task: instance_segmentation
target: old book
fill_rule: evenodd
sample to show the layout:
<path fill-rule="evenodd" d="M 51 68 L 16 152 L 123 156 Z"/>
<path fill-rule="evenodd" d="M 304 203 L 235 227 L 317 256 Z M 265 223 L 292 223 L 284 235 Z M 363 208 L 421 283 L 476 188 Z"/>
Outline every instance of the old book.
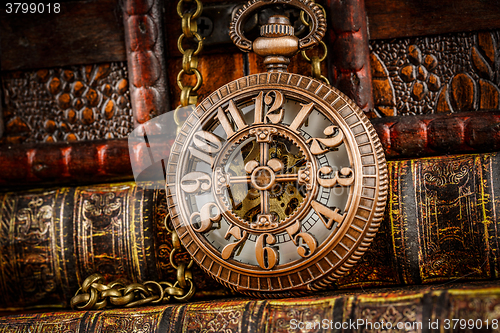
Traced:
<path fill-rule="evenodd" d="M 500 278 L 499 216 L 500 200 L 498 196 L 500 192 L 500 155 L 496 153 L 447 156 L 395 161 L 388 162 L 389 184 L 389 196 L 386 208 L 385 218 L 377 235 L 369 250 L 349 273 L 339 280 L 338 285 L 340 288 L 447 282 L 457 280 L 483 280 Z"/>
<path fill-rule="evenodd" d="M 52 305 L 65 306 L 85 277 L 95 272 L 103 273 L 109 282 L 122 277 L 128 281 L 171 280 L 175 276 L 168 259 L 171 243 L 164 226 L 166 210 L 164 191 L 158 188 L 147 189 L 132 183 L 125 183 L 14 192 L 0 194 L 0 308 L 20 308 Z M 390 188 L 385 220 L 371 247 L 352 270 L 338 280 L 337 287 L 342 289 L 447 282 L 455 280 L 486 280 L 499 278 L 498 212 L 500 201 L 495 197 L 499 192 L 500 156 L 494 154 L 461 155 L 388 162 Z M 213 293 L 221 290 L 219 285 L 197 268 L 194 273 L 197 290 L 203 293 Z M 187 259 L 185 252 L 179 259 Z"/>
<path fill-rule="evenodd" d="M 373 290 L 369 292 L 358 290 L 354 292 L 333 292 L 321 293 L 307 297 L 263 301 L 244 298 L 182 304 L 174 304 L 134 309 L 118 309 L 99 311 L 66 312 L 23 314 L 0 317 L 0 331 L 17 332 L 31 331 L 36 332 L 142 332 L 146 333 L 161 332 L 322 332 L 382 332 L 408 331 L 412 332 L 449 331 L 474 331 L 497 332 L 500 326 L 500 286 L 497 282 L 479 285 L 475 284 L 430 287 L 426 286 Z"/>
<path fill-rule="evenodd" d="M 151 152 L 156 160 L 168 160 L 168 152 L 175 138 L 176 128 L 172 113 L 166 113 L 143 125 L 152 141 L 153 151 L 146 149 L 143 132 L 137 131 L 130 135 L 128 140 L 122 139 L 78 142 L 61 142 L 48 144 L 24 144 L 0 150 L 0 186 L 14 188 L 21 186 L 34 187 L 50 184 L 87 184 L 90 178 L 94 182 L 117 182 L 131 179 L 136 172 L 147 169 Z M 500 111 L 474 112 L 463 112 L 453 115 L 439 113 L 407 117 L 387 117 L 371 120 L 383 147 L 387 159 L 411 158 L 464 153 L 482 153 L 500 150 Z M 159 140 L 155 128 L 160 121 L 166 124 L 171 124 L 173 128 L 163 129 Z"/>
<path fill-rule="evenodd" d="M 169 254 L 172 246 L 164 225 L 166 210 L 165 191 L 146 183 L 138 185 L 134 182 L 11 192 L 0 194 L 0 309 L 17 309 L 38 306 L 66 306 L 82 281 L 89 275 L 95 272 L 103 274 L 108 281 L 123 279 L 131 282 L 153 280 L 175 281 L 175 273 L 169 263 Z M 201 290 L 210 290 L 210 282 L 214 288 L 221 288 L 196 271 L 195 281 Z M 185 253 L 179 255 L 179 261 L 186 257 Z"/>

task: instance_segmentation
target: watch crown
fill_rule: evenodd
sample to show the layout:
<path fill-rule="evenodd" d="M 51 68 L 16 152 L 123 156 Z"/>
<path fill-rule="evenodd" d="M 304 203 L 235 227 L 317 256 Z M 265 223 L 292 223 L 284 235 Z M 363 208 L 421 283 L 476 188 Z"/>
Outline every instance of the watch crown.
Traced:
<path fill-rule="evenodd" d="M 270 16 L 268 24 L 261 26 L 261 36 L 268 37 L 273 37 L 294 36 L 294 28 L 287 17 L 280 15 L 275 15 L 271 17 Z"/>
<path fill-rule="evenodd" d="M 261 36 L 254 41 L 253 46 L 254 52 L 259 55 L 265 57 L 264 63 L 269 71 L 285 71 L 290 61 L 290 57 L 293 57 L 299 50 L 299 39 L 294 34 L 294 29 L 289 20 L 286 16 L 279 15 L 275 15 L 270 17 L 267 24 L 261 27 Z"/>

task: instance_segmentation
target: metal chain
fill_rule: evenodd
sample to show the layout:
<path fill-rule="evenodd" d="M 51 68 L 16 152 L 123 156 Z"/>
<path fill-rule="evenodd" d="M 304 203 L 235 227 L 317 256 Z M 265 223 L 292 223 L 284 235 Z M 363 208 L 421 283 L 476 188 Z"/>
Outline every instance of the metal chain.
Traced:
<path fill-rule="evenodd" d="M 319 80 L 323 80 L 327 85 L 331 85 L 329 81 L 321 72 L 321 63 L 326 59 L 327 55 L 327 48 L 326 44 L 322 41 L 320 41 L 317 47 L 322 46 L 324 53 L 321 57 L 315 56 L 310 57 L 307 55 L 305 50 L 301 50 L 301 54 L 304 59 L 311 64 L 311 69 L 313 77 Z M 303 24 L 312 28 L 306 18 L 304 11 L 301 11 L 300 18 Z M 326 17 L 326 11 L 321 5 L 316 3 L 318 7 L 322 10 L 325 17 Z"/>
<path fill-rule="evenodd" d="M 166 229 L 171 233 L 173 248 L 170 254 L 169 260 L 172 267 L 177 270 L 176 279 L 176 283 L 148 281 L 143 283 L 133 283 L 127 285 L 120 281 L 117 281 L 106 284 L 102 275 L 98 274 L 93 274 L 85 279 L 81 286 L 71 300 L 71 308 L 77 310 L 97 310 L 102 309 L 108 306 L 123 307 L 129 308 L 149 304 L 163 304 L 169 302 L 173 298 L 178 301 L 185 302 L 189 300 L 194 294 L 196 289 L 193 281 L 191 269 L 193 262 L 192 258 L 188 263 L 175 263 L 175 255 L 182 251 L 182 246 L 176 231 L 171 229 L 168 225 L 169 214 L 165 217 L 164 224 Z"/>
<path fill-rule="evenodd" d="M 185 262 L 175 263 L 176 254 L 180 253 L 183 249 L 177 233 L 168 226 L 169 213 L 164 220 L 165 227 L 171 234 L 173 247 L 169 257 L 171 266 L 177 270 L 175 283 L 149 281 L 142 283 L 133 283 L 127 285 L 121 281 L 117 281 L 106 284 L 102 275 L 96 273 L 86 278 L 71 301 L 71 307 L 76 310 L 99 310 L 108 306 L 125 307 L 134 307 L 147 304 L 167 303 L 173 299 L 183 302 L 188 301 L 194 294 L 196 289 L 193 280 L 191 269 L 193 265 L 193 258 L 186 264 Z M 198 32 L 196 20 L 201 14 L 203 6 L 200 0 L 179 0 L 177 7 L 177 12 L 182 21 L 182 33 L 178 39 L 178 49 L 183 54 L 182 67 L 177 76 L 177 84 L 181 90 L 180 103 L 174 112 L 174 119 L 179 129 L 182 124 L 178 114 L 180 108 L 197 103 L 198 97 L 196 93 L 203 83 L 203 78 L 198 68 L 198 55 L 203 47 L 202 39 Z M 301 51 L 303 58 L 311 64 L 313 77 L 324 81 L 329 85 L 328 79 L 321 74 L 321 62 L 327 58 L 327 48 L 325 43 L 321 41 L 324 52 L 323 56 L 308 56 L 305 51 Z M 194 39 L 197 44 L 196 49 L 183 49 L 184 38 Z M 196 8 L 194 12 L 182 12 L 184 2 L 189 3 L 196 2 Z M 184 75 L 195 76 L 196 82 L 193 86 L 188 84 L 184 85 L 182 80 Z M 300 17 L 305 26 L 310 26 L 302 11 Z M 318 4 L 321 9 L 325 12 L 324 8 Z"/>
<path fill-rule="evenodd" d="M 183 248 L 177 233 L 169 227 L 168 222 L 170 215 L 166 215 L 164 222 L 165 227 L 172 237 L 173 248 L 169 256 L 171 266 L 177 270 L 175 283 L 149 281 L 142 283 L 123 284 L 123 282 L 117 281 L 106 284 L 102 275 L 96 273 L 86 278 L 70 302 L 72 308 L 78 310 L 99 310 L 107 306 L 126 307 L 133 307 L 148 304 L 166 303 L 173 299 L 183 302 L 188 301 L 194 294 L 196 289 L 193 280 L 191 269 L 194 261 L 176 263 L 175 258 L 178 253 L 182 252 Z M 182 124 L 178 114 L 180 108 L 197 103 L 198 96 L 195 94 L 203 82 L 201 74 L 198 69 L 198 55 L 201 51 L 203 46 L 201 37 L 197 32 L 197 26 L 196 19 L 202 14 L 203 6 L 200 0 L 179 0 L 177 7 L 177 12 L 182 21 L 182 33 L 178 39 L 178 50 L 183 54 L 182 67 L 177 77 L 177 83 L 181 91 L 180 104 L 174 112 L 174 119 L 179 129 Z M 197 48 L 184 50 L 183 45 L 184 38 L 194 39 L 197 43 Z M 196 83 L 192 86 L 183 84 L 183 75 L 195 75 Z M 194 13 L 187 11 L 183 13 L 183 2 L 196 3 Z"/>
<path fill-rule="evenodd" d="M 179 129 L 183 122 L 180 120 L 179 111 L 181 107 L 185 107 L 189 105 L 197 104 L 198 99 L 197 90 L 201 87 L 203 80 L 201 73 L 197 68 L 198 66 L 198 55 L 201 51 L 203 47 L 203 42 L 202 38 L 198 33 L 197 21 L 195 20 L 202 14 L 203 6 L 200 0 L 179 0 L 177 7 L 177 12 L 182 21 L 182 34 L 179 36 L 177 45 L 180 52 L 183 56 L 182 64 L 182 68 L 177 76 L 177 84 L 181 92 L 179 105 L 174 112 L 174 119 Z M 193 39 L 197 45 L 196 49 L 184 49 L 183 44 L 184 38 Z M 187 11 L 183 12 L 183 2 L 190 3 L 195 2 L 196 6 L 194 13 Z M 196 80 L 194 85 L 184 84 L 183 81 L 183 76 L 193 76 L 194 75 Z"/>

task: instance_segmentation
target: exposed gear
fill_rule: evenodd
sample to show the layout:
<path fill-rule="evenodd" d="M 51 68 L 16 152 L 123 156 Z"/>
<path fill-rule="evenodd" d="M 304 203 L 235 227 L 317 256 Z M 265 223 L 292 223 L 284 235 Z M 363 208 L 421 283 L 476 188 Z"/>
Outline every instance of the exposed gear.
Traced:
<path fill-rule="evenodd" d="M 227 186 L 227 192 L 220 196 L 220 200 L 226 207 L 227 214 L 245 225 L 250 225 L 262 211 L 261 206 L 261 192 L 249 183 L 238 183 Z M 260 147 L 258 142 L 250 133 L 251 129 L 241 133 L 229 144 L 228 148 L 216 164 L 220 166 L 225 166 L 228 177 L 241 177 L 248 176 L 244 166 L 251 161 L 259 162 L 260 154 Z M 268 151 L 268 160 L 276 159 L 282 162 L 283 168 L 275 175 L 297 174 L 304 166 L 308 160 L 305 145 L 297 138 L 285 131 L 279 131 L 279 134 L 275 135 Z M 269 206 L 270 214 L 281 224 L 285 223 L 303 203 L 308 194 L 298 186 L 298 181 L 275 182 L 272 188 L 268 190 L 269 196 Z"/>

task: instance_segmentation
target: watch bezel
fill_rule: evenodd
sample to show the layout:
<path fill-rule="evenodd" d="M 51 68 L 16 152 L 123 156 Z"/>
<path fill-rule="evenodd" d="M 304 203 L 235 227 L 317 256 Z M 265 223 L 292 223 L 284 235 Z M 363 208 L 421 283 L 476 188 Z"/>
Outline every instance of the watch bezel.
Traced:
<path fill-rule="evenodd" d="M 263 73 L 249 76 L 236 80 L 220 88 L 203 101 L 189 117 L 183 126 L 172 148 L 167 168 L 167 198 L 174 228 L 178 231 L 181 241 L 198 264 L 218 281 L 236 290 L 251 293 L 270 293 L 317 289 L 326 286 L 345 273 L 360 257 L 372 241 L 383 215 L 387 188 L 387 171 L 383 151 L 375 131 L 362 111 L 339 91 L 313 79 L 296 74 L 286 73 Z M 191 226 L 182 221 L 187 221 L 186 212 L 178 209 L 179 178 L 181 174 L 176 173 L 177 165 L 182 162 L 184 152 L 182 147 L 195 134 L 193 128 L 199 123 L 204 123 L 214 116 L 218 107 L 223 105 L 232 99 L 238 104 L 256 95 L 255 91 L 278 90 L 286 91 L 286 95 L 302 102 L 313 101 L 322 114 L 329 117 L 332 122 L 337 123 L 343 132 L 346 146 L 356 179 L 350 191 L 346 206 L 350 208 L 341 226 L 324 241 L 310 258 L 304 258 L 298 265 L 293 262 L 279 265 L 276 269 L 268 270 L 241 263 L 235 265 L 229 260 L 223 260 L 214 248 L 203 246 Z M 358 221 L 365 222 L 363 227 L 351 227 L 357 217 Z M 362 198 L 365 202 L 372 201 L 371 209 L 360 205 Z M 373 189 L 373 196 L 369 197 L 367 193 L 363 193 L 365 188 Z M 346 236 L 351 228 L 359 234 L 356 239 L 352 234 Z M 368 211 L 368 216 L 361 215 L 360 210 Z M 204 255 L 200 255 L 200 248 L 207 250 Z M 252 286 L 251 279 L 258 279 L 257 283 Z M 371 152 L 366 148 L 367 144 L 371 147 Z M 374 163 L 369 163 L 370 155 Z M 235 274 L 239 274 L 237 278 L 231 278 Z M 213 261 L 208 263 L 207 256 Z M 328 264 L 319 264 L 326 260 Z M 336 256 L 337 262 L 332 264 Z M 288 278 L 289 286 L 285 285 Z M 361 151 L 361 145 L 366 152 Z M 262 279 L 268 279 L 263 284 Z M 245 278 L 247 283 L 243 285 Z"/>

